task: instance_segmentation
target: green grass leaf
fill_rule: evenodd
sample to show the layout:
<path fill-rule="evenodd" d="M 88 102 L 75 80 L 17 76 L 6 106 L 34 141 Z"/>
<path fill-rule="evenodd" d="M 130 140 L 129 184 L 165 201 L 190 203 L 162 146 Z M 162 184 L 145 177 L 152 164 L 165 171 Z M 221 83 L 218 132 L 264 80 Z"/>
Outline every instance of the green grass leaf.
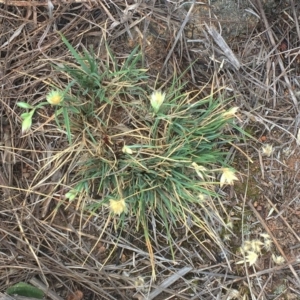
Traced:
<path fill-rule="evenodd" d="M 87 74 L 91 73 L 90 72 L 90 70 L 84 61 L 84 60 L 80 55 L 73 47 L 63 35 L 63 34 L 59 32 L 60 36 L 61 36 L 62 40 L 78 63 L 79 63 L 83 71 Z"/>
<path fill-rule="evenodd" d="M 32 298 L 43 299 L 44 295 L 44 292 L 41 290 L 29 284 L 22 282 L 21 282 L 9 287 L 6 291 L 6 293 L 9 295 L 16 295 L 14 294 L 21 296 L 28 297 Z"/>
<path fill-rule="evenodd" d="M 34 107 L 27 103 L 23 102 L 19 102 L 15 104 L 17 104 L 17 106 L 19 106 L 21 108 L 26 109 L 30 109 L 34 108 Z"/>
<path fill-rule="evenodd" d="M 68 140 L 71 145 L 72 142 L 72 137 L 71 130 L 70 121 L 67 108 L 65 107 L 63 107 L 62 110 L 63 111 L 64 123 L 66 128 Z"/>

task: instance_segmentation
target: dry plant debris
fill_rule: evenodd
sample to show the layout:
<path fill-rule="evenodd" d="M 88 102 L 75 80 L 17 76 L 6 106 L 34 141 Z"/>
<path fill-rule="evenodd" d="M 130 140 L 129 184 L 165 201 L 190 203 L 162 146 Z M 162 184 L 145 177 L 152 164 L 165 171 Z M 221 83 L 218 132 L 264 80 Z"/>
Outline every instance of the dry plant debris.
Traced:
<path fill-rule="evenodd" d="M 161 292 L 155 299 L 294 299 L 298 299 L 300 294 L 299 273 L 299 229 L 299 172 L 300 154 L 297 136 L 299 129 L 298 99 L 300 86 L 299 81 L 299 5 L 293 1 L 282 1 L 270 10 L 251 2 L 251 8 L 263 21 L 251 31 L 226 42 L 241 64 L 240 70 L 232 70 L 220 48 L 209 36 L 201 20 L 194 17 L 183 26 L 188 11 L 180 1 L 143 1 L 138 5 L 117 1 L 54 4 L 53 18 L 49 20 L 49 11 L 43 2 L 8 1 L 0 4 L 0 99 L 1 103 L 0 146 L 0 230 L 1 292 L 15 283 L 38 277 L 48 285 L 50 291 L 64 299 L 74 291 L 80 290 L 85 298 L 104 299 L 142 299 L 157 290 Z M 56 29 L 60 30 L 71 44 L 79 49 L 92 49 L 100 59 L 104 52 L 102 40 L 106 40 L 119 58 L 126 57 L 138 43 L 143 48 L 144 62 L 154 83 L 158 73 L 167 81 L 174 71 L 179 75 L 193 62 L 192 68 L 186 75 L 191 88 L 200 88 L 204 97 L 212 90 L 225 89 L 240 109 L 238 115 L 244 128 L 256 139 L 233 145 L 232 160 L 238 162 L 233 166 L 243 174 L 233 188 L 226 188 L 224 205 L 230 216 L 228 230 L 219 233 L 225 240 L 224 252 L 220 252 L 210 239 L 199 230 L 191 234 L 177 228 L 173 238 L 175 261 L 170 257 L 165 235 L 155 229 L 153 254 L 158 268 L 157 282 L 152 282 L 146 245 L 138 231 L 133 236 L 130 222 L 122 235 L 116 236 L 113 222 L 106 226 L 105 235 L 98 237 L 104 226 L 101 214 L 91 217 L 81 213 L 74 203 L 58 207 L 65 195 L 69 176 L 60 168 L 66 160 L 72 167 L 81 157 L 75 150 L 79 143 L 70 149 L 64 133 L 56 130 L 53 108 L 42 109 L 34 118 L 34 132 L 22 138 L 20 126 L 22 120 L 16 102 L 28 102 L 35 104 L 43 101 L 50 85 L 61 87 L 68 83 L 68 77 L 60 78 L 56 69 L 65 61 L 72 62 L 72 58 L 56 33 Z M 266 229 L 270 231 L 273 243 L 272 251 L 264 251 L 253 266 L 235 265 L 242 258 L 237 249 L 243 245 L 242 241 L 257 240 Z M 188 266 L 193 268 L 161 291 L 161 285 Z M 207 12 L 207 25 L 214 8 L 208 5 L 202 10 Z M 254 163 L 249 163 L 234 148 L 243 150 Z M 135 283 L 141 276 L 144 281 L 144 289 L 137 289 Z M 192 36 L 193 26 L 197 26 L 197 36 Z M 285 261 L 281 264 L 276 264 L 281 255 Z M 220 29 L 227 24 L 220 22 Z M 223 257 L 230 257 L 228 262 Z"/>

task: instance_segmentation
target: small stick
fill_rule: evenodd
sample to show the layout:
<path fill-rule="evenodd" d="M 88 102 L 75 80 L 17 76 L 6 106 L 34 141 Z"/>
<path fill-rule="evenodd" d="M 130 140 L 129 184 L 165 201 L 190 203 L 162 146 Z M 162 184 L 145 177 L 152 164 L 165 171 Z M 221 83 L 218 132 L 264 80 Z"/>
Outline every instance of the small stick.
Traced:
<path fill-rule="evenodd" d="M 45 295 L 53 300 L 65 300 L 51 290 L 49 290 L 49 288 L 39 280 L 35 278 L 31 278 L 29 281 L 32 285 L 42 290 L 45 294 Z"/>
<path fill-rule="evenodd" d="M 150 294 L 147 298 L 148 300 L 152 300 L 153 299 L 161 293 L 176 281 L 189 272 L 194 268 L 190 267 L 186 266 L 188 267 L 184 267 L 176 273 L 171 276 L 165 280 L 152 292 Z"/>
<path fill-rule="evenodd" d="M 233 52 L 227 44 L 226 42 L 220 34 L 212 27 L 209 27 L 205 22 L 205 26 L 208 32 L 214 40 L 216 44 L 220 47 L 223 52 L 228 59 L 229 61 L 236 70 L 239 70 L 240 66 L 240 63 L 236 57 Z"/>

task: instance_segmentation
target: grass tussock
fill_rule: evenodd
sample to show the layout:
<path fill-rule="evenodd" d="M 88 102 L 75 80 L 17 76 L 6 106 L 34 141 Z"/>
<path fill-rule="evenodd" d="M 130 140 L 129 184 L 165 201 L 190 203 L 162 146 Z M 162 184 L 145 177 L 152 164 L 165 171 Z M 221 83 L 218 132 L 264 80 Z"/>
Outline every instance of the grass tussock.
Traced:
<path fill-rule="evenodd" d="M 112 217 L 116 218 L 116 227 L 123 228 L 129 217 L 136 225 L 136 230 L 142 228 L 150 256 L 154 274 L 155 266 L 149 229 L 149 215 L 152 214 L 160 219 L 173 254 L 172 237 L 172 228 L 183 224 L 188 230 L 196 226 L 221 247 L 222 243 L 216 230 L 215 221 L 219 227 L 225 226 L 227 217 L 219 213 L 215 206 L 222 207 L 221 198 L 217 192 L 219 185 L 232 184 L 237 178 L 234 174 L 234 170 L 228 167 L 225 160 L 229 143 L 236 139 L 235 130 L 241 130 L 235 123 L 237 108 L 225 109 L 228 101 L 211 95 L 201 99 L 199 91 L 186 91 L 182 77 L 175 74 L 170 82 L 164 85 L 163 89 L 158 89 L 159 83 L 153 89 L 147 85 L 147 71 L 141 67 L 141 54 L 136 47 L 121 65 L 107 46 L 106 60 L 100 63 L 91 52 L 85 51 L 81 56 L 62 35 L 63 40 L 73 57 L 75 62 L 65 64 L 59 71 L 67 77 L 68 83 L 63 91 L 57 88 L 51 90 L 46 97 L 48 103 L 55 107 L 55 119 L 60 130 L 66 134 L 71 148 L 76 142 L 79 158 L 72 166 L 74 174 L 70 179 L 70 189 L 64 196 L 69 201 L 80 201 L 88 196 L 90 201 L 75 205 L 95 215 L 100 211 L 109 208 Z M 44 107 L 45 102 L 34 107 L 22 102 L 19 107 L 31 109 L 22 115 L 23 121 L 22 127 L 29 131 L 32 116 L 36 109 Z M 90 194 L 97 195 L 100 200 L 93 200 Z"/>

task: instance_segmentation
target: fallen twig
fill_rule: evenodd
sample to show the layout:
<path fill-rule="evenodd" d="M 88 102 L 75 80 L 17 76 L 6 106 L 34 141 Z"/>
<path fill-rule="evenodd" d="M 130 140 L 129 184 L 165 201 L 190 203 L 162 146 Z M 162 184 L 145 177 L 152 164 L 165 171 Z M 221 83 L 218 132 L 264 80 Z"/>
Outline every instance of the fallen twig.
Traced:
<path fill-rule="evenodd" d="M 31 278 L 29 282 L 36 287 L 42 290 L 47 296 L 53 300 L 64 300 L 61 297 L 51 290 L 49 290 L 49 288 L 39 280 L 35 278 Z"/>
<path fill-rule="evenodd" d="M 215 42 L 221 49 L 224 53 L 224 54 L 235 69 L 237 70 L 240 68 L 240 64 L 238 60 L 231 49 L 229 47 L 226 42 L 220 34 L 212 27 L 209 27 L 206 23 L 205 25 L 208 32 L 214 40 Z"/>
<path fill-rule="evenodd" d="M 153 299 L 161 293 L 167 288 L 180 278 L 189 272 L 194 268 L 190 267 L 185 267 L 181 269 L 181 270 L 174 274 L 170 277 L 165 280 L 152 292 L 150 294 L 147 299 L 149 300 Z"/>

